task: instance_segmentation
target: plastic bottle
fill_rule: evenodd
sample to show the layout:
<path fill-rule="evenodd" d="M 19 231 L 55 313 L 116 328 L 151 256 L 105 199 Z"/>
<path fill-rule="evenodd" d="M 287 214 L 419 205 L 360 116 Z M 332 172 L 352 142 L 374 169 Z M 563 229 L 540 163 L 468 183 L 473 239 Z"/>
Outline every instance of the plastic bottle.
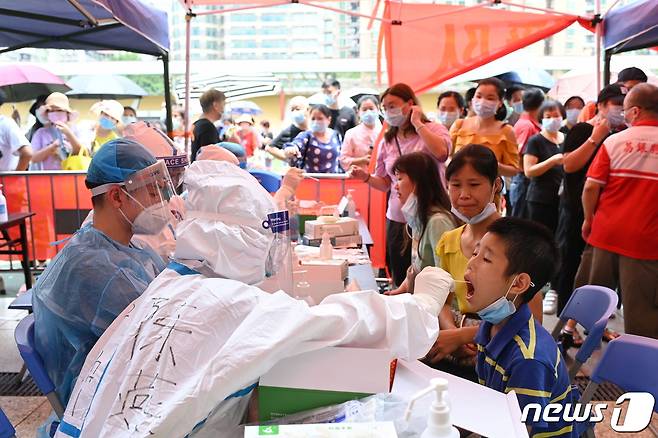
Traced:
<path fill-rule="evenodd" d="M 331 243 L 329 234 L 325 231 L 322 236 L 322 239 L 320 247 L 320 260 L 333 260 L 333 247 Z"/>
<path fill-rule="evenodd" d="M 2 191 L 2 185 L 0 185 L 0 222 L 6 222 L 8 219 L 8 215 L 6 199 Z"/>
<path fill-rule="evenodd" d="M 347 194 L 346 196 L 348 200 L 348 202 L 346 208 L 347 213 L 349 218 L 355 218 L 356 216 L 356 204 L 353 198 L 352 194 L 354 191 L 354 189 L 349 189 Z"/>
<path fill-rule="evenodd" d="M 421 435 L 421 438 L 460 438 L 459 432 L 452 424 L 450 418 L 450 407 L 447 400 L 448 380 L 440 378 L 435 378 L 430 380 L 430 386 L 415 395 L 410 399 L 405 416 L 405 421 L 408 421 L 415 401 L 429 393 L 435 390 L 435 399 L 431 406 L 428 418 L 427 427 Z"/>

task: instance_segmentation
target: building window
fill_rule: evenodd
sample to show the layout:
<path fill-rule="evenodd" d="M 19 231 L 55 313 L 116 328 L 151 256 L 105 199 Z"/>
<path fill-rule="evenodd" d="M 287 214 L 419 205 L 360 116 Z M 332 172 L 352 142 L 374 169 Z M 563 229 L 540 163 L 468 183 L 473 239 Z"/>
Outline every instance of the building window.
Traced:
<path fill-rule="evenodd" d="M 255 35 L 256 32 L 254 28 L 248 27 L 235 27 L 230 29 L 229 34 L 232 35 Z"/>
<path fill-rule="evenodd" d="M 285 21 L 285 17 L 283 14 L 277 13 L 266 13 L 261 15 L 261 20 L 264 22 L 280 22 Z"/>
<path fill-rule="evenodd" d="M 191 47 L 194 49 L 199 49 L 200 47 L 200 41 L 198 40 L 195 40 L 191 41 Z"/>
<path fill-rule="evenodd" d="M 290 30 L 284 27 L 265 27 L 261 29 L 260 33 L 263 35 L 286 35 L 289 31 Z"/>
<path fill-rule="evenodd" d="M 256 42 L 252 40 L 235 40 L 230 42 L 230 47 L 238 49 L 243 48 L 256 48 Z"/>
<path fill-rule="evenodd" d="M 254 14 L 236 13 L 231 16 L 231 20 L 237 22 L 249 22 L 256 21 L 257 19 L 256 15 Z"/>

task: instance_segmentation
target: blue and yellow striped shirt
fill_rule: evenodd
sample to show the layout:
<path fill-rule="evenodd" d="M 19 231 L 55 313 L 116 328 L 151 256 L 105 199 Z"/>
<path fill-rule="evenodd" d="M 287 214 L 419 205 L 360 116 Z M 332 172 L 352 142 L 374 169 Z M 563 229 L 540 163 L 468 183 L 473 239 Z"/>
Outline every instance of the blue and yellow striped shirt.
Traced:
<path fill-rule="evenodd" d="M 567 369 L 555 341 L 550 335 L 533 317 L 527 304 L 523 304 L 509 319 L 493 339 L 490 338 L 492 323 L 483 322 L 476 337 L 478 351 L 476 369 L 480 384 L 505 393 L 515 390 L 522 411 L 528 403 L 536 403 L 545 406 L 550 403 L 571 404 L 577 403 L 579 396 L 577 388 L 571 386 Z M 529 415 L 527 424 L 531 429 L 531 436 L 535 438 L 558 437 L 577 437 L 586 428 L 586 424 L 562 421 L 548 423 L 541 418 L 534 422 L 534 415 Z"/>

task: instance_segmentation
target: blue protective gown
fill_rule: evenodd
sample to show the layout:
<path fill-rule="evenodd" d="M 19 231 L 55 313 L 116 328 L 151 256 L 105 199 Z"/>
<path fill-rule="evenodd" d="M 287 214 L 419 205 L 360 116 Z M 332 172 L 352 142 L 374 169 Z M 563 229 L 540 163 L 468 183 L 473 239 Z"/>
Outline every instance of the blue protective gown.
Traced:
<path fill-rule="evenodd" d="M 165 267 L 161 258 L 151 249 L 122 245 L 89 224 L 79 230 L 68 242 L 64 249 L 54 258 L 40 277 L 33 289 L 33 306 L 35 318 L 35 334 L 36 348 L 43 359 L 49 375 L 63 404 L 67 404 L 73 386 L 88 353 L 113 320 L 134 300 L 142 294 L 149 284 Z"/>

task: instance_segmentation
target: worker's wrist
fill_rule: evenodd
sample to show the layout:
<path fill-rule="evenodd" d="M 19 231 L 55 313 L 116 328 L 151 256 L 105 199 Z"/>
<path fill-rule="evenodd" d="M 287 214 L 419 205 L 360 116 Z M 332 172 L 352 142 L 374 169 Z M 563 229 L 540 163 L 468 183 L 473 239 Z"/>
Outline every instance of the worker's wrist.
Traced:
<path fill-rule="evenodd" d="M 371 178 L 371 174 L 368 173 L 368 174 L 365 180 L 363 181 L 366 183 L 368 183 Z"/>
<path fill-rule="evenodd" d="M 592 137 L 589 137 L 586 141 L 587 144 L 592 144 L 590 145 L 597 146 L 599 143 L 599 141 L 598 141 Z"/>
<path fill-rule="evenodd" d="M 421 123 L 417 125 L 414 125 L 415 129 L 417 133 L 421 133 L 419 132 L 424 128 L 426 128 L 426 125 L 423 123 Z"/>

